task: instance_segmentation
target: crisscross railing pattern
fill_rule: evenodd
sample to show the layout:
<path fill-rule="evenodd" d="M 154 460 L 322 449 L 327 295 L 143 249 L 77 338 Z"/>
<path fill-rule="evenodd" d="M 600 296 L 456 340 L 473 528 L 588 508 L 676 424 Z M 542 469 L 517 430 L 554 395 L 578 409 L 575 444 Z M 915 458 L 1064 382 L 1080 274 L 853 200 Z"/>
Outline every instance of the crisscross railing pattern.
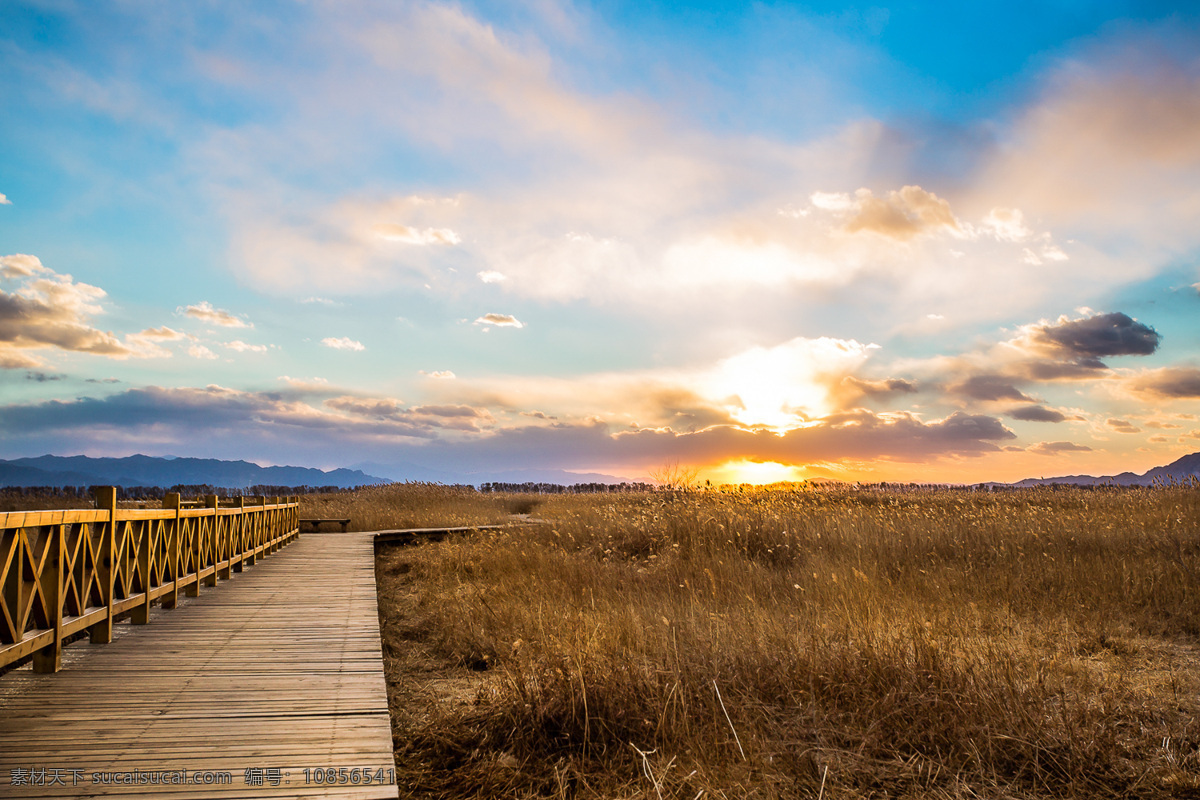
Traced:
<path fill-rule="evenodd" d="M 207 496 L 204 508 L 183 508 L 179 494 L 168 494 L 161 509 L 117 509 L 115 487 L 100 487 L 96 492 L 98 509 L 0 513 L 0 667 L 33 654 L 34 671 L 51 672 L 60 669 L 63 640 L 86 629 L 93 644 L 111 641 L 113 621 L 128 615 L 134 624 L 147 624 L 152 605 L 174 608 L 180 591 L 196 597 L 202 584 L 211 587 L 298 537 L 298 504 L 295 498 L 234 498 L 223 506 L 215 495 Z"/>

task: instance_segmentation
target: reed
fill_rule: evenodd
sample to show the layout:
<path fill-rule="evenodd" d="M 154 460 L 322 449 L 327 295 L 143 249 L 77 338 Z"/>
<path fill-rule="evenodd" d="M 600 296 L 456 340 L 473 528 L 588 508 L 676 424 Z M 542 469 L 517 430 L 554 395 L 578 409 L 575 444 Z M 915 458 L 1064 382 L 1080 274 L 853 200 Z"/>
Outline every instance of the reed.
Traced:
<path fill-rule="evenodd" d="M 352 491 L 300 495 L 300 518 L 351 518 L 350 530 L 363 531 L 501 523 L 507 521 L 509 512 L 504 495 L 481 494 L 470 487 L 414 482 L 367 487 Z"/>
<path fill-rule="evenodd" d="M 1196 666 L 1200 617 L 1200 492 L 1179 488 L 1087 491 L 1039 489 L 1004 493 L 789 489 L 546 497 L 537 513 L 553 523 L 536 529 L 475 534 L 422 548 L 380 550 L 379 569 L 385 647 L 393 690 L 427 702 L 393 709 L 403 790 L 413 797 L 928 797 L 1177 797 L 1200 793 L 1200 672 Z M 454 704 L 417 688 L 432 675 L 457 687 Z M 415 674 L 401 653 L 421 652 L 423 671 Z"/>

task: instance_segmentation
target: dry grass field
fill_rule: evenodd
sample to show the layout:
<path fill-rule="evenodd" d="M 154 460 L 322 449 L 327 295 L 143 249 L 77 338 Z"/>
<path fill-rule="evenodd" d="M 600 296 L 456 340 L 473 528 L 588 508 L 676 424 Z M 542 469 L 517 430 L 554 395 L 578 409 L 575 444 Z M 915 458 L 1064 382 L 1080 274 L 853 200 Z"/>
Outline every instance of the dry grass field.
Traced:
<path fill-rule="evenodd" d="M 25 511 L 92 508 L 94 504 L 90 496 L 73 492 L 69 493 L 51 490 L 25 490 L 0 487 L 0 513 Z"/>
<path fill-rule="evenodd" d="M 1050 490 L 992 493 L 943 490 L 774 490 L 545 497 L 535 514 L 552 522 L 540 527 L 471 535 L 417 547 L 380 547 L 376 570 L 403 797 L 930 798 L 1200 797 L 1200 491 L 1184 489 Z M 521 497 L 477 499 L 479 503 L 519 504 Z"/>
<path fill-rule="evenodd" d="M 777 489 L 590 495 L 489 495 L 426 483 L 302 497 L 302 517 L 350 517 L 358 530 L 489 524 L 532 509 L 545 525 L 466 535 L 414 547 L 380 546 L 377 561 L 381 622 L 402 796 L 426 798 L 821 798 L 1200 798 L 1200 491 L 1194 488 L 1030 490 L 996 493 L 959 490 Z M 83 497 L 0 495 L 5 509 L 86 506 Z"/>
<path fill-rule="evenodd" d="M 350 531 L 369 531 L 443 526 L 448 527 L 506 522 L 515 502 L 511 496 L 482 494 L 468 488 L 426 483 L 397 483 L 345 492 L 299 495 L 300 518 L 351 518 Z"/>

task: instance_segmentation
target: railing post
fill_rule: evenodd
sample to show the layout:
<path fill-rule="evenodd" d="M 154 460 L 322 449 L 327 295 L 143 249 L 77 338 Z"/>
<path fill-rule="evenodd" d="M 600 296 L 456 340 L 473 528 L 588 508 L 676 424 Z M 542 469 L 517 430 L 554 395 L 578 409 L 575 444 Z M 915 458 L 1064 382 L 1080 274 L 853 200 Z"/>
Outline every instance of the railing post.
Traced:
<path fill-rule="evenodd" d="M 185 588 L 185 596 L 192 597 L 198 597 L 203 573 L 203 565 L 201 560 L 202 546 L 202 535 L 204 527 L 201 517 L 192 517 L 193 532 L 192 541 L 193 568 L 197 578 Z"/>
<path fill-rule="evenodd" d="M 114 592 L 116 571 L 115 566 L 116 508 L 116 487 L 96 487 L 94 494 L 97 509 L 108 511 L 108 522 L 102 529 L 96 560 L 101 591 L 107 612 L 105 617 L 88 628 L 90 642 L 94 644 L 110 643 L 112 637 Z"/>
<path fill-rule="evenodd" d="M 258 558 L 257 551 L 262 542 L 261 530 L 265 512 L 265 508 L 247 517 L 249 532 L 246 561 L 250 565 L 255 564 Z M 265 497 L 257 496 L 251 499 L 254 505 L 265 507 Z"/>
<path fill-rule="evenodd" d="M 180 512 L 181 508 L 181 495 L 177 493 L 168 493 L 164 495 L 163 504 L 163 509 L 173 509 L 175 514 L 174 520 L 167 523 L 173 527 L 172 534 L 168 539 L 167 556 L 169 567 L 172 573 L 173 583 L 172 590 L 161 597 L 161 607 L 165 609 L 174 609 L 177 604 L 181 566 L 182 545 L 181 541 L 182 531 Z"/>
<path fill-rule="evenodd" d="M 149 623 L 151 603 L 151 580 L 152 542 L 153 526 L 150 520 L 144 520 L 142 526 L 141 535 L 137 542 L 136 558 L 139 571 L 142 575 L 144 595 L 141 602 L 130 610 L 130 620 L 133 625 L 144 625 Z"/>
<path fill-rule="evenodd" d="M 293 505 L 290 511 L 290 519 L 289 526 L 292 532 L 291 537 L 293 539 L 299 538 L 299 496 L 294 496 L 290 499 Z"/>
<path fill-rule="evenodd" d="M 63 599 L 63 571 L 65 551 L 64 532 L 66 525 L 56 525 L 51 528 L 50 540 L 45 544 L 49 552 L 44 553 L 44 562 L 37 582 L 41 589 L 48 625 L 54 632 L 54 639 L 52 643 L 34 652 L 33 657 L 33 672 L 38 673 L 52 673 L 61 670 Z"/>
<path fill-rule="evenodd" d="M 235 527 L 238 533 L 237 540 L 237 544 L 240 548 L 237 561 L 231 565 L 233 572 L 238 573 L 243 572 L 243 563 L 245 556 L 246 546 L 246 512 L 245 495 L 238 496 L 238 505 L 239 513 L 237 517 L 237 523 Z M 233 554 L 231 549 L 231 560 Z"/>
<path fill-rule="evenodd" d="M 281 498 L 277 496 L 273 498 L 273 505 L 276 507 L 273 512 L 272 517 L 274 524 L 274 529 L 272 530 L 270 552 L 273 553 L 277 551 L 281 545 L 282 539 L 286 534 L 284 513 L 286 513 L 284 509 L 280 508 Z"/>
<path fill-rule="evenodd" d="M 270 516 L 266 509 L 268 502 L 267 496 L 259 496 L 258 499 L 261 510 L 257 522 L 257 538 L 256 549 L 263 546 L 263 556 L 267 555 L 269 551 L 264 546 L 270 539 L 271 529 L 269 524 Z"/>
<path fill-rule="evenodd" d="M 212 564 L 216 565 L 221 559 L 222 548 L 224 552 L 224 566 L 216 572 L 216 577 L 228 582 L 230 568 L 233 563 L 234 536 L 233 535 L 234 523 L 228 521 L 234 517 L 222 517 L 220 499 L 216 504 L 217 514 L 212 520 L 212 537 L 214 537 L 214 545 L 212 545 Z"/>
<path fill-rule="evenodd" d="M 205 507 L 214 510 L 210 532 L 210 550 L 212 557 L 212 571 L 205 577 L 205 586 L 217 586 L 218 574 L 217 564 L 220 559 L 219 534 L 220 515 L 216 512 L 219 508 L 219 499 L 217 495 L 213 494 L 205 496 Z M 228 578 L 227 569 L 223 577 Z"/>

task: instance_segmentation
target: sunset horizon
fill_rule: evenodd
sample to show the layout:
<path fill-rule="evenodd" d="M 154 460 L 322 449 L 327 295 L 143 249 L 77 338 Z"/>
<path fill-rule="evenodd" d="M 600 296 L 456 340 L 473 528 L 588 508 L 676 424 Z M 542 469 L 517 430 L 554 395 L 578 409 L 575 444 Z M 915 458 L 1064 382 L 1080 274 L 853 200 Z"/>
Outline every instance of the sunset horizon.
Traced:
<path fill-rule="evenodd" d="M 552 469 L 640 480 L 673 463 L 717 484 L 817 480 L 958 484 L 1149 471 L 1200 449 L 1200 14 L 1180 4 L 1064 3 L 988 12 L 930 4 L 768 4 L 460 3 L 456 2 L 205 4 L 10 2 L 0 12 L 0 93 L 6 112 L 0 143 L 0 456 L 183 456 L 332 469 L 375 462 L 465 473 Z"/>

